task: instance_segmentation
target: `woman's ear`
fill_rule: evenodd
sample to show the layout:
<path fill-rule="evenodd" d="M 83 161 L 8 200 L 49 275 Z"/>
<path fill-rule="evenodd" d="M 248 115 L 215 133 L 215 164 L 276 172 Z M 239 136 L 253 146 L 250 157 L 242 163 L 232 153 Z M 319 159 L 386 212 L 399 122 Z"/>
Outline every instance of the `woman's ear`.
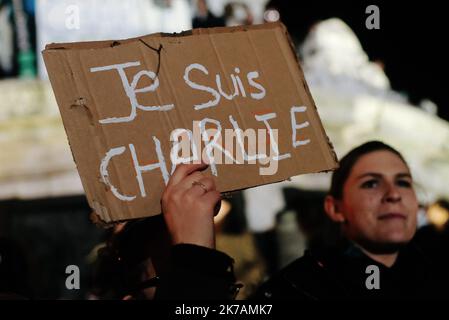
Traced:
<path fill-rule="evenodd" d="M 331 220 L 338 223 L 342 223 L 345 222 L 345 218 L 343 214 L 340 209 L 341 205 L 339 200 L 334 197 L 330 195 L 327 195 L 324 202 L 324 208 L 327 214 Z"/>

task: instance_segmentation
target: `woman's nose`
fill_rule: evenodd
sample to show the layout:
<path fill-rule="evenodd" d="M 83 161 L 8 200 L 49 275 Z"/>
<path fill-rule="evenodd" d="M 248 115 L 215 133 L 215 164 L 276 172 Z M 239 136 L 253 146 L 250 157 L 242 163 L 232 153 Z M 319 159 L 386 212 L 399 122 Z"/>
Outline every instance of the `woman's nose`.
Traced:
<path fill-rule="evenodd" d="M 386 184 L 386 188 L 384 196 L 385 201 L 390 202 L 396 202 L 401 200 L 401 195 L 399 191 L 397 186 L 393 183 L 390 182 Z"/>

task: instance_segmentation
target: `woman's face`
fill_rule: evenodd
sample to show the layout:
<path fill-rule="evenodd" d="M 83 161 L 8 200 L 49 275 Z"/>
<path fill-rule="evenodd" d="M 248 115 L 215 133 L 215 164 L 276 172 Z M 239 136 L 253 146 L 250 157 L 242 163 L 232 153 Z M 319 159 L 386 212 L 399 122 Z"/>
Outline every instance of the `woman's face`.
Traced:
<path fill-rule="evenodd" d="M 397 247 L 410 241 L 416 231 L 418 204 L 411 175 L 407 166 L 398 156 L 386 149 L 369 153 L 360 157 L 353 167 L 351 172 L 343 187 L 343 198 L 340 202 L 340 211 L 345 216 L 344 231 L 347 238 L 356 242 L 363 246 L 369 246 L 373 249 L 378 250 Z"/>

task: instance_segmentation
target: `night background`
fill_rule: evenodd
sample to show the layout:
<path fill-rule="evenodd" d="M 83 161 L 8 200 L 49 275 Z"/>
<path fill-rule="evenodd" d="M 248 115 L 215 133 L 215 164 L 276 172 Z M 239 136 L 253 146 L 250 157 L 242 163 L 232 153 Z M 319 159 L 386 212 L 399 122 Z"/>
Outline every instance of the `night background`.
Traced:
<path fill-rule="evenodd" d="M 277 8 L 280 13 L 281 19 L 297 42 L 302 42 L 311 26 L 318 21 L 334 17 L 341 18 L 354 31 L 371 60 L 378 60 L 384 64 L 386 74 L 390 80 L 393 90 L 406 93 L 414 105 L 418 104 L 423 99 L 429 99 L 438 105 L 438 115 L 449 121 L 448 97 L 446 93 L 447 82 L 445 78 L 447 71 L 447 13 L 442 3 L 437 1 L 423 3 L 410 1 L 406 2 L 380 2 L 350 1 L 342 3 L 315 1 L 301 2 L 282 0 L 271 0 L 266 6 Z M 365 25 L 365 21 L 368 16 L 365 12 L 366 7 L 371 4 L 377 5 L 380 10 L 380 29 L 368 30 Z"/>

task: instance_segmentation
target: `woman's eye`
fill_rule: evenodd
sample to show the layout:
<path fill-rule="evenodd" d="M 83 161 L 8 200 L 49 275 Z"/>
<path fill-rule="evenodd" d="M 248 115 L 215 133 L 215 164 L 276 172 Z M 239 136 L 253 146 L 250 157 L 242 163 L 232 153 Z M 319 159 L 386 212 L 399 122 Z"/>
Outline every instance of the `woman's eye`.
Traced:
<path fill-rule="evenodd" d="M 396 182 L 398 186 L 402 187 L 409 188 L 413 185 L 412 184 L 410 181 L 406 180 L 399 180 Z"/>
<path fill-rule="evenodd" d="M 362 183 L 361 187 L 364 188 L 368 188 L 366 189 L 373 188 L 374 188 L 378 186 L 378 181 L 374 179 L 370 180 L 368 180 Z"/>

